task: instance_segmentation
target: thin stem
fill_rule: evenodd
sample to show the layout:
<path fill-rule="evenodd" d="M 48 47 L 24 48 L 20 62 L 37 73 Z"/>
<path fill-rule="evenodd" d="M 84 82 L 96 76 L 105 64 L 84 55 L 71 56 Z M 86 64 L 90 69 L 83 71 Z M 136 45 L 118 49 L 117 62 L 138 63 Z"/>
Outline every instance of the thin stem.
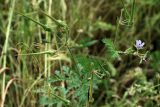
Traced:
<path fill-rule="evenodd" d="M 11 6 L 9 16 L 7 29 L 6 34 L 6 38 L 4 46 L 3 50 L 4 48 L 3 53 L 7 53 L 9 41 L 9 37 L 10 33 L 11 25 L 13 14 L 14 9 L 15 5 L 15 0 L 13 0 Z M 5 89 L 5 73 L 4 71 L 3 76 L 2 91 L 0 92 L 2 92 L 1 96 L 2 98 L 1 107 L 5 106 L 4 105 L 5 97 L 4 93 Z M 6 68 L 7 58 L 7 57 L 5 54 L 3 57 L 3 68 Z"/>
<path fill-rule="evenodd" d="M 37 55 L 50 54 L 54 54 L 58 51 L 46 51 L 42 52 L 32 53 L 22 54 L 17 54 L 19 55 L 23 55 L 21 56 L 25 55 L 23 56 L 33 55 Z"/>
<path fill-rule="evenodd" d="M 51 17 L 51 15 L 52 11 L 51 13 L 52 7 L 51 9 L 52 5 L 52 0 L 49 0 L 49 4 L 48 13 Z M 50 75 L 51 69 L 51 62 L 49 60 L 48 65 L 48 77 L 50 77 L 51 73 Z M 47 32 L 46 37 L 47 35 L 47 40 L 50 41 L 51 41 L 51 33 Z M 47 47 L 49 51 L 51 48 L 51 44 L 45 44 L 48 45 Z M 51 20 L 49 18 L 47 21 L 48 26 L 51 22 Z M 47 57 L 51 56 L 49 55 L 47 55 Z M 47 58 L 47 59 L 48 59 L 49 58 Z"/>
<path fill-rule="evenodd" d="M 74 65 L 74 69 L 78 72 L 75 72 L 80 76 L 79 72 L 80 72 L 77 65 L 76 61 L 69 47 L 66 45 L 66 47 L 67 47 L 71 57 L 71 59 L 73 62 L 75 66 Z"/>
<path fill-rule="evenodd" d="M 46 31 L 47 31 L 51 32 L 51 28 L 50 28 L 47 26 L 31 18 L 21 13 L 16 13 L 30 20 L 39 25 Z"/>
<path fill-rule="evenodd" d="M 92 96 L 93 92 L 93 71 L 91 71 L 91 77 L 90 82 L 89 95 L 89 103 L 93 103 L 94 99 L 93 98 L 93 94 Z"/>
<path fill-rule="evenodd" d="M 135 8 L 135 0 L 133 0 L 132 10 L 131 12 L 131 16 L 130 25 L 132 23 L 134 14 Z"/>
<path fill-rule="evenodd" d="M 130 15 L 125 5 L 123 0 L 121 0 L 123 7 L 127 15 L 127 17 L 130 17 Z"/>
<path fill-rule="evenodd" d="M 41 77 L 45 74 L 43 73 L 41 74 L 40 74 L 38 78 L 33 82 L 31 86 L 26 89 L 24 94 L 22 98 L 22 100 L 19 106 L 20 107 L 22 107 L 26 98 L 33 87 L 39 83 L 40 81 L 41 83 Z"/>
<path fill-rule="evenodd" d="M 115 35 L 114 42 L 113 42 L 115 46 L 115 44 L 119 31 L 119 19 L 117 17 L 117 19 L 116 31 Z"/>
<path fill-rule="evenodd" d="M 50 75 L 50 62 L 48 62 L 48 56 L 46 53 L 44 56 L 44 60 L 45 62 L 44 67 L 45 77 L 51 76 Z M 49 32 L 46 31 L 46 41 L 51 41 L 51 37 L 49 36 L 51 36 Z M 51 14 L 51 9 L 52 1 L 50 0 L 49 3 L 49 7 L 48 12 L 50 16 Z M 45 51 L 48 51 L 50 48 L 50 44 L 45 44 Z M 47 21 L 47 26 L 50 22 L 50 19 L 46 19 Z M 46 1 L 44 4 L 47 11 L 46 3 L 45 5 Z M 48 69 L 48 67 L 49 67 L 49 68 Z"/>
<path fill-rule="evenodd" d="M 70 104 L 70 101 L 59 96 L 53 93 L 51 94 L 56 97 L 65 103 Z"/>

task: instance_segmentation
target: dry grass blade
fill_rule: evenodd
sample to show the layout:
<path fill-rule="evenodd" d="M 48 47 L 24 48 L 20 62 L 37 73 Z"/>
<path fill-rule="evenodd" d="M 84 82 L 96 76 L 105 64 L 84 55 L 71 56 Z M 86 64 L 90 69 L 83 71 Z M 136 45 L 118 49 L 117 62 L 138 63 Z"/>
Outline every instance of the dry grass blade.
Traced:
<path fill-rule="evenodd" d="M 0 69 L 0 74 L 10 69 L 7 67 L 3 68 Z"/>
<path fill-rule="evenodd" d="M 4 107 L 5 100 L 8 90 L 12 83 L 16 80 L 19 80 L 17 78 L 13 78 L 9 80 L 6 86 L 4 91 L 3 96 L 1 103 L 1 107 Z"/>

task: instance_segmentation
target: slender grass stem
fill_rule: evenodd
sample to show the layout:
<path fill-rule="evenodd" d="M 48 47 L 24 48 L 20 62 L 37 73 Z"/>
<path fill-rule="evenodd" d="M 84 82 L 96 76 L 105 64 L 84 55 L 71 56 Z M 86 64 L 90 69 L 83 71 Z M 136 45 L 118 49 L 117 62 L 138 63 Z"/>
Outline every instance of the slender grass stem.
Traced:
<path fill-rule="evenodd" d="M 21 13 L 16 13 L 30 20 L 39 25 L 46 31 L 47 31 L 51 32 L 51 28 L 35 20 Z"/>
<path fill-rule="evenodd" d="M 11 27 L 11 25 L 13 14 L 14 9 L 15 5 L 15 0 L 13 0 L 11 6 L 9 14 L 8 24 L 6 33 L 6 37 L 4 46 L 3 50 L 4 48 L 3 53 L 7 53 L 9 43 L 9 39 Z M 1 91 L 2 95 L 1 93 L 2 102 L 1 103 L 1 107 L 4 107 L 5 95 L 4 96 L 5 88 L 5 82 L 6 76 L 4 71 L 3 75 L 2 90 Z M 6 68 L 7 61 L 7 57 L 5 54 L 3 57 L 3 68 Z"/>
<path fill-rule="evenodd" d="M 41 77 L 45 74 L 43 73 L 40 75 L 39 76 L 28 89 L 26 89 L 24 94 L 22 98 L 22 100 L 19 107 L 22 107 L 26 98 L 33 87 L 38 84 L 41 80 Z"/>
<path fill-rule="evenodd" d="M 89 95 L 89 103 L 93 103 L 94 100 L 93 95 L 93 71 L 91 71 L 91 77 L 90 82 Z"/>
<path fill-rule="evenodd" d="M 51 94 L 56 97 L 62 101 L 68 104 L 70 104 L 70 101 L 63 98 L 53 93 Z"/>
<path fill-rule="evenodd" d="M 135 0 L 133 0 L 132 8 L 131 13 L 131 17 L 130 22 L 132 25 L 133 19 L 135 8 Z"/>
<path fill-rule="evenodd" d="M 54 54 L 58 51 L 46 51 L 42 52 L 32 53 L 22 54 L 17 54 L 19 55 L 23 55 L 21 56 L 26 55 L 41 55 L 46 54 L 44 55 L 50 54 Z"/>
<path fill-rule="evenodd" d="M 128 18 L 129 16 L 130 18 L 130 15 L 125 5 L 123 0 L 121 0 L 121 2 L 125 11 L 125 12 Z"/>
<path fill-rule="evenodd" d="M 48 13 L 51 17 L 52 10 L 51 12 L 52 8 L 52 0 L 49 0 L 49 4 Z M 52 62 L 48 61 L 48 68 L 47 66 L 48 70 L 48 75 L 46 76 L 50 77 L 51 73 L 51 63 Z M 46 37 L 48 41 L 51 41 L 51 33 L 47 32 L 46 31 L 46 36 L 48 37 Z M 47 46 L 46 45 L 47 48 L 46 49 L 50 50 L 51 48 L 51 44 L 46 44 Z M 49 18 L 47 21 L 47 24 L 50 24 L 51 22 L 51 20 Z M 47 60 L 49 56 L 50 57 L 48 54 L 47 56 Z"/>
<path fill-rule="evenodd" d="M 119 19 L 117 17 L 117 21 L 116 30 L 114 41 L 114 46 L 115 44 L 115 43 L 119 33 L 119 27 L 120 23 L 119 25 Z"/>
<path fill-rule="evenodd" d="M 78 67 L 75 59 L 69 47 L 66 45 L 67 48 L 70 54 L 72 60 L 74 64 L 74 68 L 77 72 L 76 73 L 80 76 L 79 72 L 79 68 Z"/>

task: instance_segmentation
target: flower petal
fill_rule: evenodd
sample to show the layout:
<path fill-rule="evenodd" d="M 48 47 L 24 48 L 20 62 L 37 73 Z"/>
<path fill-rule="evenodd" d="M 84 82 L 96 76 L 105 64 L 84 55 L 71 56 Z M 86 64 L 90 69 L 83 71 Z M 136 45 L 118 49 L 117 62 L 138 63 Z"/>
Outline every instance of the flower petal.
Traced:
<path fill-rule="evenodd" d="M 140 40 L 136 40 L 135 47 L 138 49 L 142 49 L 145 44 L 145 43 Z"/>
<path fill-rule="evenodd" d="M 145 45 L 144 41 L 141 45 L 143 47 Z"/>

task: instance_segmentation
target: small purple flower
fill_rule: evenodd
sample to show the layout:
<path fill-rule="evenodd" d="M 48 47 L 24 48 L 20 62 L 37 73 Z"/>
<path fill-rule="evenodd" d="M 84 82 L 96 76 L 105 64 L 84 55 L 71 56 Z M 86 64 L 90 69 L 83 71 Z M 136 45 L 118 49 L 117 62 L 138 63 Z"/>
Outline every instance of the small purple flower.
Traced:
<path fill-rule="evenodd" d="M 136 47 L 138 49 L 142 49 L 145 43 L 140 40 L 136 40 L 135 48 Z"/>

